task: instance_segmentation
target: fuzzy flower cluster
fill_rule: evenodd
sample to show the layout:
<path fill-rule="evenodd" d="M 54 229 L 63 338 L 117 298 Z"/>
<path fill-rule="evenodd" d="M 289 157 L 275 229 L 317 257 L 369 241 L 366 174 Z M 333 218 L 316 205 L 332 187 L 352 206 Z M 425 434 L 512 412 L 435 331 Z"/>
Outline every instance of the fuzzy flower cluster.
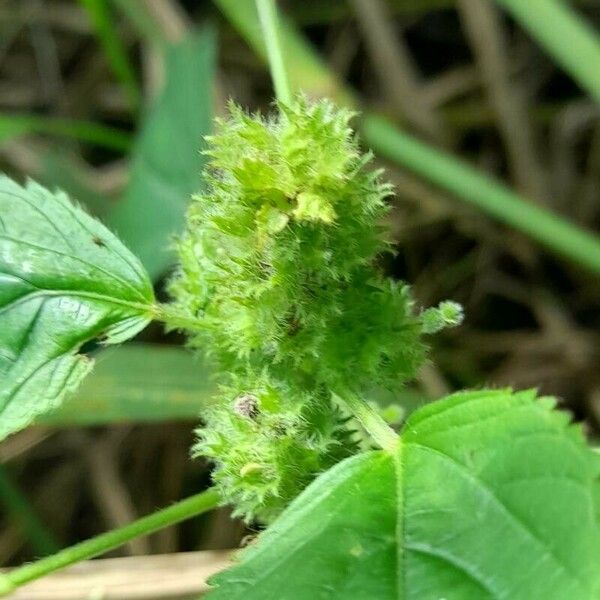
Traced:
<path fill-rule="evenodd" d="M 196 451 L 216 461 L 215 482 L 246 518 L 271 518 L 318 473 L 356 450 L 348 420 L 332 402 L 331 391 L 351 388 L 357 392 L 376 385 L 395 387 L 412 377 L 426 355 L 421 336 L 460 321 L 460 309 L 451 303 L 417 314 L 407 286 L 384 277 L 375 270 L 375 258 L 388 248 L 381 225 L 391 187 L 380 180 L 380 172 L 367 169 L 370 156 L 362 154 L 348 122 L 353 114 L 325 101 L 313 103 L 301 97 L 269 119 L 247 113 L 231 104 L 229 119 L 217 123 L 217 133 L 209 139 L 209 167 L 205 177 L 207 191 L 195 198 L 188 213 L 186 233 L 179 243 L 180 269 L 170 286 L 178 309 L 199 325 L 191 333 L 190 344 L 208 354 L 224 376 L 222 392 L 204 416 L 208 426 L 201 431 Z"/>

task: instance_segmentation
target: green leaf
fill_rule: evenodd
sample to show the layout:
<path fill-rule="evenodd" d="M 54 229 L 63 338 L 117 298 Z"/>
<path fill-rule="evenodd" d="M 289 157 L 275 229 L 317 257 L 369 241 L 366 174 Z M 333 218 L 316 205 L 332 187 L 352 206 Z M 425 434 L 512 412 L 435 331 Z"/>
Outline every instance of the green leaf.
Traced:
<path fill-rule="evenodd" d="M 96 425 L 129 422 L 155 422 L 171 420 L 197 420 L 199 413 L 216 390 L 207 364 L 184 348 L 145 344 L 128 344 L 122 347 L 107 349 L 100 354 L 93 372 L 86 379 L 71 399 L 53 412 L 41 415 L 35 423 L 55 426 Z"/>
<path fill-rule="evenodd" d="M 105 344 L 119 343 L 131 337 L 145 327 L 152 317 L 154 297 L 149 279 L 136 258 L 103 226 L 70 202 L 63 192 L 52 193 L 34 182 L 29 182 L 25 188 L 5 177 L 0 177 L 0 439 L 28 424 L 35 416 L 58 406 L 67 392 L 73 390 L 92 366 L 92 360 L 79 352 L 85 343 L 98 338 Z"/>
<path fill-rule="evenodd" d="M 204 160 L 200 152 L 204 144 L 203 138 L 210 130 L 212 122 L 213 88 L 215 52 L 215 36 L 212 29 L 206 29 L 167 49 L 165 62 L 166 84 L 146 118 L 133 152 L 131 178 L 125 195 L 108 218 L 108 223 L 140 258 L 153 279 L 159 277 L 173 263 L 174 257 L 171 246 L 171 238 L 183 230 L 185 213 L 192 193 L 199 191 Z"/>
<path fill-rule="evenodd" d="M 549 398 L 536 401 L 534 391 L 515 393 L 499 390 L 460 393 L 419 410 L 406 422 L 398 453 L 371 452 L 348 459 L 320 477 L 301 494 L 255 544 L 243 552 L 241 563 L 211 580 L 219 587 L 208 596 L 211 600 L 266 599 L 290 600 L 351 598 L 355 600 L 475 600 L 498 599 L 523 600 L 597 599 L 600 537 L 594 513 L 593 490 L 597 483 L 598 467 L 579 430 L 569 425 L 567 416 L 553 410 Z"/>

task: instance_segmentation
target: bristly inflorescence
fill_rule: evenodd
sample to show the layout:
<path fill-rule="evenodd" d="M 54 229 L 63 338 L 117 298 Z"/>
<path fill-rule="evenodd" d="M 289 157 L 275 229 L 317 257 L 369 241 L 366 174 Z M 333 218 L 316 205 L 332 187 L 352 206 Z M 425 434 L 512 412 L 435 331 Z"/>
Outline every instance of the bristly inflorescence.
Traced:
<path fill-rule="evenodd" d="M 210 166 L 205 176 L 207 191 L 195 198 L 188 213 L 186 233 L 179 243 L 180 269 L 170 286 L 179 311 L 197 323 L 189 343 L 211 356 L 223 377 L 224 387 L 205 415 L 207 426 L 201 430 L 196 451 L 216 461 L 215 479 L 225 498 L 232 501 L 245 518 L 271 519 L 316 475 L 357 449 L 347 417 L 332 401 L 331 391 L 351 388 L 355 393 L 377 384 L 394 388 L 413 376 L 426 355 L 421 336 L 460 321 L 459 307 L 451 303 L 417 314 L 406 285 L 383 277 L 375 267 L 375 258 L 388 249 L 381 225 L 391 187 L 380 180 L 380 172 L 367 169 L 371 157 L 360 153 L 357 139 L 348 124 L 353 114 L 325 101 L 313 103 L 300 96 L 289 106 L 280 105 L 277 113 L 269 119 L 247 113 L 231 103 L 229 119 L 217 121 L 217 133 L 209 139 Z"/>

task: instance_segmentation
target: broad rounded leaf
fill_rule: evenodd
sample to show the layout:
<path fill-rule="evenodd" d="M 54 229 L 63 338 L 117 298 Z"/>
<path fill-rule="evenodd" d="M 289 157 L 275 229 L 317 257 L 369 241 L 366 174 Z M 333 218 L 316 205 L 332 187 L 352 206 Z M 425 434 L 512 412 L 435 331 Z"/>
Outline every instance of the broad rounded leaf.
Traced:
<path fill-rule="evenodd" d="M 406 423 L 397 454 L 370 452 L 344 461 L 312 483 L 258 541 L 241 554 L 241 563 L 210 581 L 218 587 L 208 597 L 212 600 L 302 600 L 306 599 L 399 600 L 593 600 L 598 598 L 600 539 L 593 498 L 598 479 L 597 458 L 586 446 L 581 433 L 548 399 L 536 400 L 534 391 L 515 393 L 500 390 L 460 393 L 417 411 Z"/>
<path fill-rule="evenodd" d="M 154 298 L 151 285 L 138 260 L 102 225 L 70 202 L 62 192 L 52 193 L 32 181 L 24 188 L 2 175 L 0 179 L 0 439 L 25 426 L 37 415 L 55 408 L 67 392 L 75 387 L 91 367 L 91 360 L 78 352 L 84 343 L 96 339 L 108 344 L 120 342 L 134 335 L 150 321 Z"/>

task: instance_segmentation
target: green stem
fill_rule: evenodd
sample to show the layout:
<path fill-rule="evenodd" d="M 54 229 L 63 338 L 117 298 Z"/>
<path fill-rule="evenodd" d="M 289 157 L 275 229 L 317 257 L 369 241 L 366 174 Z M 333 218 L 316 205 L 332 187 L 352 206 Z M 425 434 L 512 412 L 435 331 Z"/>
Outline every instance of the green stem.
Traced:
<path fill-rule="evenodd" d="M 502 6 L 532 35 L 579 84 L 585 90 L 596 100 L 600 100 L 600 39 L 592 27 L 578 15 L 574 9 L 560 0 L 495 0 Z"/>
<path fill-rule="evenodd" d="M 522 198 L 501 183 L 477 171 L 462 161 L 429 146 L 395 128 L 386 119 L 368 114 L 363 120 L 361 131 L 367 144 L 380 154 L 404 166 L 483 211 L 531 236 L 555 252 L 576 261 L 596 273 L 600 273 L 600 239 L 593 234 Z"/>
<path fill-rule="evenodd" d="M 220 498 L 217 492 L 213 489 L 209 489 L 136 521 L 126 526 L 100 535 L 96 537 L 65 549 L 53 555 L 33 563 L 22 566 L 0 577 L 0 595 L 7 595 L 18 587 L 58 570 L 81 561 L 89 559 L 116 548 L 137 537 L 143 536 L 211 510 L 218 506 Z"/>
<path fill-rule="evenodd" d="M 256 0 L 256 4 L 259 17 L 265 40 L 268 58 L 277 99 L 284 104 L 289 104 L 291 100 L 291 93 L 288 79 L 285 67 L 279 33 L 279 29 L 277 21 L 277 13 L 274 0 Z"/>
<path fill-rule="evenodd" d="M 458 199 L 475 206 L 480 210 L 513 226 L 538 241 L 595 272 L 600 272 L 600 243 L 592 234 L 545 209 L 533 206 L 531 202 L 515 193 L 505 186 L 449 154 L 444 154 L 408 135 L 391 122 L 375 116 L 366 116 L 362 134 L 367 144 L 400 165 L 456 195 Z M 358 103 L 352 93 L 340 83 L 297 29 L 288 20 L 282 23 L 282 43 L 294 88 L 301 88 L 312 96 L 330 96 L 341 104 L 356 108 Z M 253 3 L 236 0 L 213 0 L 261 57 L 266 55 L 265 43 L 260 34 L 259 19 Z M 529 0 L 497 0 L 511 5 L 529 6 Z"/>
<path fill-rule="evenodd" d="M 192 332 L 206 330 L 207 326 L 201 319 L 195 318 L 183 312 L 173 305 L 167 304 L 161 304 L 156 307 L 156 311 L 153 319 L 164 322 L 170 330 L 186 330 Z"/>
<path fill-rule="evenodd" d="M 339 393 L 334 392 L 333 396 L 339 402 L 345 405 L 361 424 L 376 444 L 386 451 L 394 452 L 397 447 L 399 440 L 399 436 L 365 400 L 350 390 L 339 390 Z"/>

